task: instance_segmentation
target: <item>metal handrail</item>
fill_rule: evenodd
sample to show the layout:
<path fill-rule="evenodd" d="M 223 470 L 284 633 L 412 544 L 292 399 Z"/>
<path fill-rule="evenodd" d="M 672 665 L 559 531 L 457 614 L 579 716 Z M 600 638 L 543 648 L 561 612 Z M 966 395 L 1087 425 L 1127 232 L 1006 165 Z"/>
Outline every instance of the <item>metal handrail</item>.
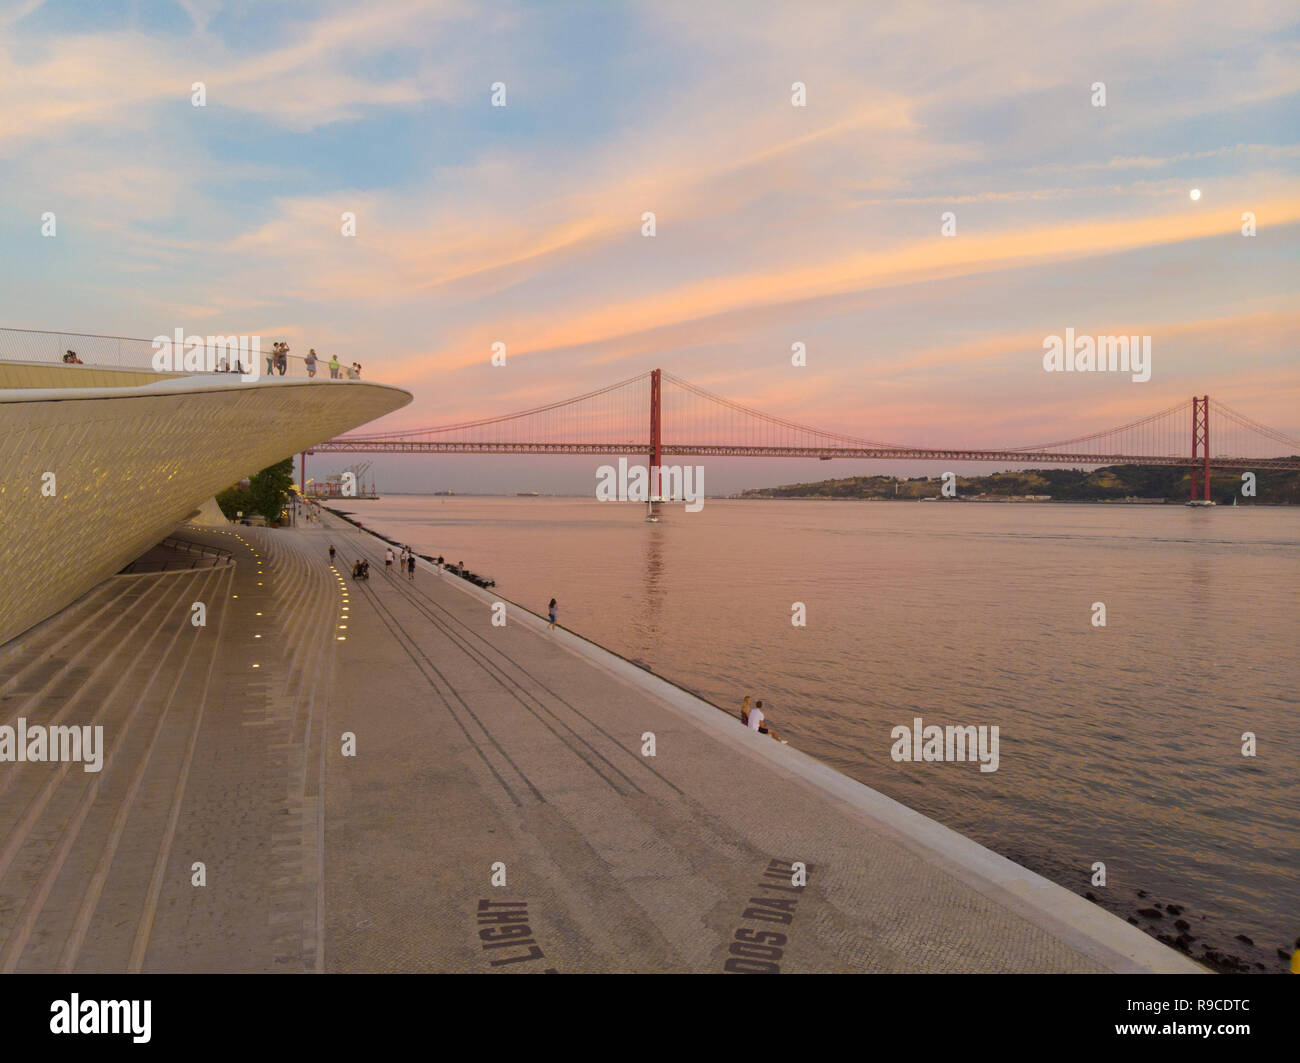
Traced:
<path fill-rule="evenodd" d="M 165 537 L 158 545 L 164 545 L 174 549 L 192 553 L 215 556 L 221 558 L 229 558 L 233 556 L 232 552 L 219 548 L 171 537 Z"/>
<path fill-rule="evenodd" d="M 74 350 L 84 365 L 107 366 L 157 372 L 153 363 L 155 348 L 152 340 L 133 337 L 0 327 L 0 360 L 52 365 L 64 364 L 63 357 L 67 350 Z M 213 336 L 203 335 L 203 365 L 214 364 L 226 354 L 221 345 L 207 343 Z M 268 362 L 275 357 L 268 344 L 259 353 L 258 375 L 289 375 L 287 364 L 285 374 L 268 369 Z M 328 358 L 317 355 L 317 379 L 328 379 Z M 306 375 L 305 357 L 289 353 L 286 363 L 300 363 L 299 371 L 291 375 Z M 164 371 L 178 376 L 193 375 L 193 371 L 172 370 Z M 344 379 L 346 365 L 340 360 L 340 379 Z"/>
<path fill-rule="evenodd" d="M 198 555 L 189 559 L 168 558 L 164 560 L 145 561 L 143 554 L 119 571 L 118 575 L 163 572 L 173 570 L 190 570 L 200 567 L 216 567 L 233 563 L 234 556 L 233 552 L 216 547 L 168 536 L 156 543 L 150 550 L 163 547 L 173 551 Z M 209 558 L 213 559 L 211 564 L 204 564 Z"/>

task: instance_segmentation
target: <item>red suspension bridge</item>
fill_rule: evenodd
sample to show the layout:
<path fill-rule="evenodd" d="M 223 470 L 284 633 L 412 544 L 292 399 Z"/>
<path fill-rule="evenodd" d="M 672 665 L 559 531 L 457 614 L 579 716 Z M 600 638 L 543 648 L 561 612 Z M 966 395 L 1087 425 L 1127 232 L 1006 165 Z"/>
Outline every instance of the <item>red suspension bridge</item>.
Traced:
<path fill-rule="evenodd" d="M 651 468 L 661 466 L 665 457 L 722 456 L 984 461 L 1024 466 L 1037 464 L 1182 466 L 1193 468 L 1192 497 L 1209 497 L 1209 469 L 1300 470 L 1300 442 L 1203 395 L 1126 424 L 1070 439 L 997 449 L 932 448 L 864 439 L 800 424 L 744 406 L 657 369 L 579 396 L 522 411 L 448 425 L 386 433 L 343 436 L 316 446 L 311 452 L 402 452 L 553 454 L 647 454 Z"/>

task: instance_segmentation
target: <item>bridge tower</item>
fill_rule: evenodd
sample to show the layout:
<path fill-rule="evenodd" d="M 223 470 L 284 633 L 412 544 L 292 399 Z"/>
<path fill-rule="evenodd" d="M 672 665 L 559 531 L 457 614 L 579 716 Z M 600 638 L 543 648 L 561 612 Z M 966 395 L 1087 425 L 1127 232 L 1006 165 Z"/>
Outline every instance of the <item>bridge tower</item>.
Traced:
<path fill-rule="evenodd" d="M 650 412 L 650 453 L 649 496 L 652 504 L 660 499 L 661 433 L 661 369 L 653 369 L 651 375 Z"/>
<path fill-rule="evenodd" d="M 1200 398 L 1193 396 L 1192 440 L 1192 458 L 1194 463 L 1200 456 L 1203 465 L 1199 470 L 1194 464 L 1191 474 L 1190 499 L 1195 500 L 1198 496 L 1198 475 L 1201 497 L 1206 501 L 1211 501 L 1210 484 L 1210 460 L 1209 399 L 1207 395 Z"/>

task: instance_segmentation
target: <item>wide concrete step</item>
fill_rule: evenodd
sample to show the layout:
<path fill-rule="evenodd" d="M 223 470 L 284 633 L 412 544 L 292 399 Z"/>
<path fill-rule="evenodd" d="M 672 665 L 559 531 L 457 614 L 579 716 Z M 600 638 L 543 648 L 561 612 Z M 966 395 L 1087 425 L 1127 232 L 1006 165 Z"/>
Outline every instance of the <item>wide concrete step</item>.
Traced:
<path fill-rule="evenodd" d="M 32 724 L 76 723 L 103 726 L 104 766 L 97 774 L 69 764 L 13 764 L 0 771 L 0 970 L 311 970 L 317 963 L 318 818 L 306 791 L 319 776 L 319 723 L 312 719 L 326 694 L 319 670 L 327 660 L 338 585 L 301 547 L 278 550 L 274 531 L 184 528 L 175 534 L 195 554 L 228 551 L 230 564 L 115 577 L 6 647 L 0 657 L 0 724 L 22 716 Z M 216 889 L 190 884 L 195 860 L 210 868 Z M 206 627 L 191 625 L 192 605 L 201 601 L 207 609 Z"/>

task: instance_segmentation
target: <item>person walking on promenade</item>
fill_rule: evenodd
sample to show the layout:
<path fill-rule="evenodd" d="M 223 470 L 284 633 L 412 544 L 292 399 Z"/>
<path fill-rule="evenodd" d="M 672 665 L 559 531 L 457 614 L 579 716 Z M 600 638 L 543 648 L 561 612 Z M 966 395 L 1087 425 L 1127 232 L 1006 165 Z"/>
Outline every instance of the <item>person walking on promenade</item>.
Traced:
<path fill-rule="evenodd" d="M 751 696 L 746 695 L 743 700 L 740 710 L 740 717 L 742 724 L 747 726 L 749 717 L 750 709 Z"/>
<path fill-rule="evenodd" d="M 555 630 L 557 617 L 557 603 L 556 599 L 552 598 L 549 603 L 548 609 L 549 621 L 551 630 Z"/>
<path fill-rule="evenodd" d="M 329 555 L 332 565 L 335 560 L 336 551 L 334 545 L 331 544 L 329 547 Z"/>
<path fill-rule="evenodd" d="M 391 547 L 387 547 L 385 551 L 385 565 L 386 571 L 391 571 L 394 558 L 394 555 Z"/>
<path fill-rule="evenodd" d="M 338 379 L 339 375 L 340 364 L 337 355 L 332 355 L 328 365 L 331 379 Z"/>
<path fill-rule="evenodd" d="M 411 554 L 408 558 L 407 562 L 408 572 L 408 578 L 411 582 L 414 580 L 414 575 L 416 563 L 416 559 L 414 554 Z"/>
<path fill-rule="evenodd" d="M 316 375 L 317 359 L 316 353 L 312 347 L 304 360 L 309 378 L 314 378 Z"/>

